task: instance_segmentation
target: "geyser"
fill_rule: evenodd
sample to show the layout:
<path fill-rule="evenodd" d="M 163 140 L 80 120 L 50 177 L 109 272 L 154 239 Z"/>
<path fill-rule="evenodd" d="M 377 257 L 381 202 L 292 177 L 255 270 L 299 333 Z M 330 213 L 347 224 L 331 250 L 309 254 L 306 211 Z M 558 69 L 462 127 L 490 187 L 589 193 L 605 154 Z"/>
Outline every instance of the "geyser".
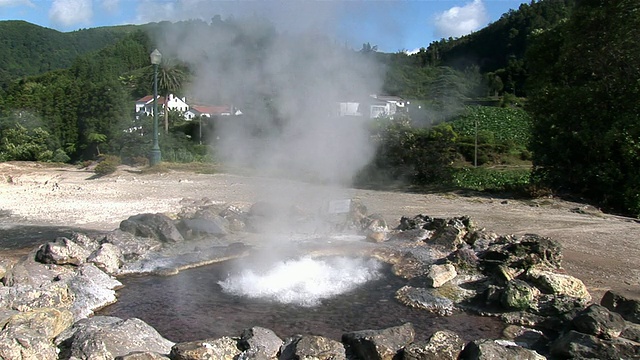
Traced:
<path fill-rule="evenodd" d="M 226 293 L 253 298 L 266 299 L 288 304 L 292 304 L 310 307 L 320 305 L 322 300 L 347 292 L 369 281 L 381 278 L 381 270 L 382 266 L 377 260 L 369 259 L 339 257 L 319 259 L 306 257 L 299 259 L 280 261 L 263 272 L 251 269 L 247 269 L 232 275 L 218 283 Z"/>

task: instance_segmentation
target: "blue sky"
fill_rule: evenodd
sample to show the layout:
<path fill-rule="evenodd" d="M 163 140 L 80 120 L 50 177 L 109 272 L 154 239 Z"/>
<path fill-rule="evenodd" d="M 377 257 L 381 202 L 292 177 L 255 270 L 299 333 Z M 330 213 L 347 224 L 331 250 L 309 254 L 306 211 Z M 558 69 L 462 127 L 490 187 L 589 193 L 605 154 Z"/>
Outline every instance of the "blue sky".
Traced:
<path fill-rule="evenodd" d="M 0 0 L 0 20 L 22 20 L 61 31 L 71 31 L 83 28 L 128 24 L 140 24 L 165 20 L 174 21 L 189 19 L 209 20 L 215 15 L 240 17 L 258 14 L 271 19 L 281 31 L 320 31 L 358 50 L 365 41 L 378 46 L 381 51 L 392 52 L 403 50 L 412 51 L 441 38 L 458 37 L 479 29 L 499 19 L 502 14 L 512 9 L 517 9 L 523 1 L 517 0 L 429 0 L 415 1 L 393 0 L 328 0 L 318 1 L 296 0 L 237 0 L 233 1 L 211 0 Z"/>

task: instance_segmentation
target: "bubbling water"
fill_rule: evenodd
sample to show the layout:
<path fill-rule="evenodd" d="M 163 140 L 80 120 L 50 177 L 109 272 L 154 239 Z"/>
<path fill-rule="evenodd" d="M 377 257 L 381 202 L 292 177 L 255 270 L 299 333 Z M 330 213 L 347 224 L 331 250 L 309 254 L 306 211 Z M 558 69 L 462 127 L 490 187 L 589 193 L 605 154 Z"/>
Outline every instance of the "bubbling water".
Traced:
<path fill-rule="evenodd" d="M 369 281 L 380 279 L 382 275 L 382 264 L 376 260 L 368 259 L 341 257 L 333 257 L 329 259 L 319 259 L 304 257 L 299 259 L 282 261 L 275 264 L 265 272 L 261 272 L 251 269 L 246 269 L 237 274 L 233 274 L 218 283 L 227 294 L 259 299 L 266 299 L 282 303 L 310 307 L 321 305 L 322 300 L 326 299 L 348 292 Z"/>

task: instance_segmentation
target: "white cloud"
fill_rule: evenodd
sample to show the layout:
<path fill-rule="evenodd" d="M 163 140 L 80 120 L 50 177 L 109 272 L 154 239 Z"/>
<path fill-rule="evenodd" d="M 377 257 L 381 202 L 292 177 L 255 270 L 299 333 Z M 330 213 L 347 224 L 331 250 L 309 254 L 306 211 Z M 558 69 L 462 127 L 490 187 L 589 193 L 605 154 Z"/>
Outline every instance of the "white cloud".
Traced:
<path fill-rule="evenodd" d="M 49 11 L 49 17 L 52 22 L 64 26 L 68 26 L 85 23 L 85 24 L 89 23 L 93 15 L 92 0 L 54 0 Z"/>
<path fill-rule="evenodd" d="M 452 37 L 459 37 L 470 33 L 481 28 L 487 23 L 488 19 L 487 11 L 482 0 L 475 0 L 463 6 L 455 6 L 435 16 L 435 30 L 436 36 L 445 38 Z"/>
<path fill-rule="evenodd" d="M 116 12 L 119 8 L 120 2 L 120 0 L 102 0 L 101 5 L 102 8 L 108 12 L 112 13 Z"/>
<path fill-rule="evenodd" d="M 35 7 L 35 5 L 32 1 L 28 0 L 0 0 L 0 7 L 11 7 L 24 6 Z"/>

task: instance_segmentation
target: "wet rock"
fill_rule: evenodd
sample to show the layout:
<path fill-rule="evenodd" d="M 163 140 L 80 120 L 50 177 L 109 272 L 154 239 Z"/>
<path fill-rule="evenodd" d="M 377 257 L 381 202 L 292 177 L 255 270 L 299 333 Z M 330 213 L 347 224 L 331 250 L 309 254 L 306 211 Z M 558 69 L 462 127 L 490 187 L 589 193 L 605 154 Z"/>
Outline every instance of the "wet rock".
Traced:
<path fill-rule="evenodd" d="M 550 350 L 552 355 L 564 358 L 608 359 L 633 359 L 640 357 L 640 344 L 621 338 L 617 338 L 610 340 L 604 340 L 592 335 L 582 333 L 572 330 L 562 335 L 551 344 Z"/>
<path fill-rule="evenodd" d="M 398 290 L 395 296 L 398 301 L 407 306 L 428 311 L 441 316 L 448 316 L 452 315 L 455 308 L 454 302 L 450 299 L 439 295 L 434 289 L 416 288 L 407 285 Z"/>
<path fill-rule="evenodd" d="M 93 263 L 96 266 L 105 272 L 112 275 L 116 275 L 123 262 L 122 259 L 122 252 L 120 248 L 110 243 L 104 243 L 87 258 L 87 262 Z"/>
<path fill-rule="evenodd" d="M 262 354 L 268 358 L 274 358 L 277 354 L 284 341 L 276 335 L 272 330 L 260 327 L 253 327 L 243 331 L 238 342 L 238 348 L 243 351 L 249 351 L 253 354 Z"/>
<path fill-rule="evenodd" d="M 290 337 L 282 347 L 281 353 L 279 357 L 280 360 L 298 359 L 303 360 L 346 360 L 345 348 L 343 344 L 337 341 L 320 336 L 308 335 Z"/>
<path fill-rule="evenodd" d="M 174 223 L 170 218 L 163 214 L 153 214 L 147 213 L 132 216 L 121 222 L 119 227 L 121 230 L 132 234 L 138 236 L 156 239 L 161 242 L 166 243 L 178 243 L 185 240 L 176 227 Z"/>
<path fill-rule="evenodd" d="M 526 310 L 536 307 L 536 300 L 540 293 L 538 289 L 522 280 L 515 279 L 508 282 L 506 287 L 501 297 L 501 302 L 506 308 L 514 310 Z"/>
<path fill-rule="evenodd" d="M 581 312 L 574 318 L 572 322 L 575 329 L 580 332 L 596 336 L 605 339 L 611 339 L 620 336 L 620 334 L 625 327 L 625 322 L 622 316 L 616 313 L 611 312 L 606 308 L 599 305 L 593 304 Z"/>
<path fill-rule="evenodd" d="M 431 265 L 426 275 L 427 283 L 432 287 L 436 288 L 440 287 L 457 276 L 456 270 L 454 266 L 450 264 L 444 264 L 442 265 Z"/>
<path fill-rule="evenodd" d="M 116 360 L 170 360 L 169 358 L 163 355 L 153 352 L 133 352 L 131 353 L 123 356 L 119 356 L 114 359 Z"/>
<path fill-rule="evenodd" d="M 380 330 L 365 330 L 346 333 L 342 335 L 342 341 L 347 349 L 347 353 L 363 359 L 380 360 L 390 360 L 395 358 L 400 353 L 402 349 L 413 341 L 415 337 L 415 331 L 411 323 L 407 323 L 398 326 Z"/>
<path fill-rule="evenodd" d="M 83 264 L 74 275 L 67 275 L 68 279 L 64 277 L 59 280 L 67 282 L 70 290 L 73 295 L 74 300 L 70 308 L 76 319 L 79 319 L 93 315 L 93 311 L 116 302 L 116 298 L 115 289 L 121 287 L 122 283 L 99 269 L 94 264 Z"/>
<path fill-rule="evenodd" d="M 197 341 L 180 343 L 174 345 L 171 349 L 169 357 L 173 360 L 202 360 L 206 359 L 227 360 L 235 360 L 241 353 L 237 346 L 236 341 L 229 337 L 224 337 L 217 339 L 209 339 Z"/>
<path fill-rule="evenodd" d="M 582 281 L 572 276 L 563 274 L 559 274 L 549 271 L 532 268 L 526 272 L 526 277 L 532 281 L 538 288 L 544 292 L 550 293 L 554 295 L 562 295 L 581 300 L 585 305 L 591 301 L 591 297 L 586 287 Z"/>
<path fill-rule="evenodd" d="M 459 335 L 454 332 L 447 330 L 442 330 L 434 333 L 427 342 L 416 342 L 405 347 L 403 358 L 405 360 L 456 360 L 459 356 L 465 346 L 465 342 L 461 339 Z"/>
<path fill-rule="evenodd" d="M 71 358 L 86 359 L 112 359 L 116 357 L 128 355 L 134 352 L 155 352 L 161 354 L 168 354 L 174 343 L 164 338 L 153 328 L 141 320 L 135 318 L 124 320 L 116 318 L 99 316 L 78 321 L 72 328 L 62 333 L 56 340 Z"/>
<path fill-rule="evenodd" d="M 536 351 L 524 348 L 511 341 L 505 340 L 480 339 L 470 342 L 464 349 L 460 358 L 467 360 L 490 360 L 507 359 L 530 360 L 546 360 L 546 357 L 539 354 Z"/>
<path fill-rule="evenodd" d="M 53 241 L 41 245 L 37 252 L 35 257 L 37 261 L 47 264 L 68 265 L 82 265 L 91 252 L 87 249 L 65 237 L 59 237 Z"/>
<path fill-rule="evenodd" d="M 635 299 L 624 294 L 609 290 L 606 292 L 601 300 L 600 304 L 610 310 L 620 314 L 625 320 L 640 324 L 640 299 Z"/>

